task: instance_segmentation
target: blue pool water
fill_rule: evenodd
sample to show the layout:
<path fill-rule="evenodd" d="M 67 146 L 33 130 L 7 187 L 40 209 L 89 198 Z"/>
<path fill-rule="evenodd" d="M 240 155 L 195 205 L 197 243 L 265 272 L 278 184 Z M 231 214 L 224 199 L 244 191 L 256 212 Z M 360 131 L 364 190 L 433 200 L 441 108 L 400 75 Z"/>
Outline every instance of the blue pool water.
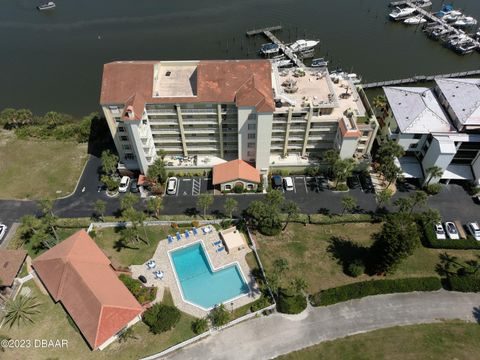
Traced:
<path fill-rule="evenodd" d="M 199 242 L 195 244 L 172 252 L 171 257 L 183 293 L 184 299 L 192 303 L 199 305 L 204 308 L 209 308 L 244 294 L 248 293 L 249 289 L 243 278 L 237 265 L 232 265 L 217 271 L 213 271 L 210 266 L 203 248 Z"/>

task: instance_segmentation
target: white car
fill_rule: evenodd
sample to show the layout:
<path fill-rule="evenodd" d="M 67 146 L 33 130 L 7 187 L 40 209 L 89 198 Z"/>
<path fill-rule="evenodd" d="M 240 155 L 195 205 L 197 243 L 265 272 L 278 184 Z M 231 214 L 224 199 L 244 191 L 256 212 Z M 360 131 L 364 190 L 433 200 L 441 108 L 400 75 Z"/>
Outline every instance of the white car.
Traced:
<path fill-rule="evenodd" d="M 477 222 L 472 222 L 467 224 L 467 226 L 470 232 L 475 239 L 475 240 L 480 241 L 480 228 Z"/>
<path fill-rule="evenodd" d="M 127 176 L 123 176 L 121 179 L 119 187 L 119 192 L 124 193 L 128 191 L 130 183 L 130 178 Z"/>
<path fill-rule="evenodd" d="M 0 244 L 7 232 L 7 226 L 3 224 L 0 224 Z"/>
<path fill-rule="evenodd" d="M 441 223 L 438 223 L 434 225 L 434 229 L 436 236 L 437 239 L 446 239 L 446 234 L 444 229 Z"/>
<path fill-rule="evenodd" d="M 459 234 L 457 229 L 454 223 L 452 222 L 445 222 L 445 229 L 449 238 L 452 239 L 459 239 Z"/>
<path fill-rule="evenodd" d="M 283 184 L 286 191 L 292 191 L 294 190 L 293 179 L 290 177 L 284 177 L 283 180 Z"/>
<path fill-rule="evenodd" d="M 169 195 L 175 195 L 177 191 L 178 179 L 175 177 L 170 177 L 167 182 L 166 193 Z"/>

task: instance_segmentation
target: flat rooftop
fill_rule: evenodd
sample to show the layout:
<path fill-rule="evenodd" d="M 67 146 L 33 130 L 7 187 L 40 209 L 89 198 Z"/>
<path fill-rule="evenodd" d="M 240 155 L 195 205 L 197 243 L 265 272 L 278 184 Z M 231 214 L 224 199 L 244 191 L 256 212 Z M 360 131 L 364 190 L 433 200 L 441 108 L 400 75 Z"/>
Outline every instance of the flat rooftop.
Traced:
<path fill-rule="evenodd" d="M 182 63 L 168 61 L 155 64 L 154 67 L 153 97 L 192 97 L 196 96 L 197 90 L 197 64 L 188 62 Z"/>

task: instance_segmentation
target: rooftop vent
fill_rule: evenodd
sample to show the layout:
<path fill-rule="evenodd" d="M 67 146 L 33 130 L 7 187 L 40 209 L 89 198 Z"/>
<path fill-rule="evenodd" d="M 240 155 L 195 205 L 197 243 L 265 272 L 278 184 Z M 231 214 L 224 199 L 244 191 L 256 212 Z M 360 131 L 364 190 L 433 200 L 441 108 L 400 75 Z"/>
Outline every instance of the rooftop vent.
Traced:
<path fill-rule="evenodd" d="M 166 71 L 165 76 L 168 77 L 171 75 L 171 71 Z"/>

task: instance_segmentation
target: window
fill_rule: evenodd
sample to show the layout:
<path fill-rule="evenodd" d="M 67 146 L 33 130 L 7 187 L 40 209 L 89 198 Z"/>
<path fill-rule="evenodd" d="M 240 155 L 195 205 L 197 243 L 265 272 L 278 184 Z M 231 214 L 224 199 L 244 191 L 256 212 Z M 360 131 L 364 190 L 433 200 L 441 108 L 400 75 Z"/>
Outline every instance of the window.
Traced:
<path fill-rule="evenodd" d="M 255 148 L 255 143 L 251 142 L 250 141 L 247 145 L 248 148 Z"/>
<path fill-rule="evenodd" d="M 248 139 L 255 139 L 256 138 L 256 134 L 254 133 L 249 133 L 248 135 Z"/>
<path fill-rule="evenodd" d="M 142 121 L 143 125 L 147 125 L 147 120 L 145 119 L 143 120 Z"/>
<path fill-rule="evenodd" d="M 120 140 L 124 141 L 128 141 L 128 137 L 123 135 L 119 137 L 122 139 Z"/>
<path fill-rule="evenodd" d="M 126 144 L 121 146 L 124 148 L 122 149 L 126 150 L 130 150 L 131 149 L 130 145 Z"/>
<path fill-rule="evenodd" d="M 423 135 L 421 134 L 415 134 L 413 138 L 416 139 L 421 139 Z"/>
<path fill-rule="evenodd" d="M 247 151 L 247 156 L 251 157 L 249 156 L 255 156 L 255 152 L 253 151 Z"/>
<path fill-rule="evenodd" d="M 231 190 L 232 188 L 233 187 L 229 184 L 228 184 L 226 185 L 225 186 L 225 190 Z"/>
<path fill-rule="evenodd" d="M 135 155 L 131 153 L 127 153 L 126 155 L 125 153 L 125 160 L 133 160 L 135 159 Z"/>
<path fill-rule="evenodd" d="M 119 126 L 118 129 L 118 131 L 122 133 L 125 132 L 125 127 L 121 126 Z"/>
<path fill-rule="evenodd" d="M 248 124 L 248 130 L 256 130 L 256 124 Z"/>

